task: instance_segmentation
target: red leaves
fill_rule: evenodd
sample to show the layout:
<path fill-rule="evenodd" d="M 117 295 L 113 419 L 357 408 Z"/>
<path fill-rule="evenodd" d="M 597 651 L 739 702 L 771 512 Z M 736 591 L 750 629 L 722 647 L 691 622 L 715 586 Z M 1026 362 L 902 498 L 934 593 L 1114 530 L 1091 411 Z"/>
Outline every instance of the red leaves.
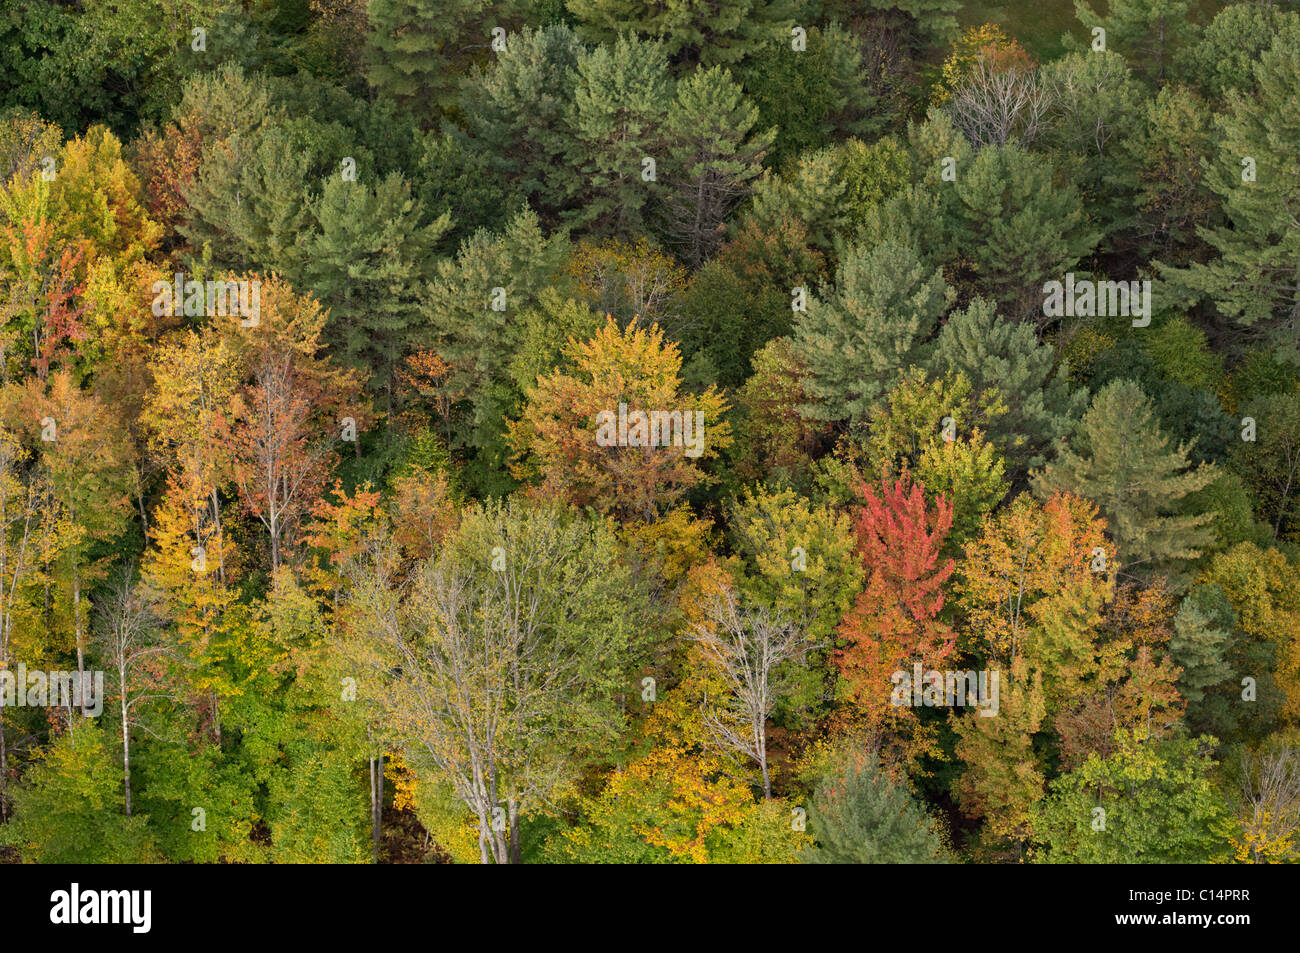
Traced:
<path fill-rule="evenodd" d="M 953 651 L 954 635 L 937 617 L 944 604 L 943 586 L 955 570 L 951 557 L 940 562 L 940 553 L 952 521 L 952 506 L 941 496 L 932 509 L 925 500 L 924 487 L 905 472 L 891 485 L 886 476 L 878 489 L 864 484 L 859 489 L 863 504 L 856 517 L 857 550 L 867 570 L 866 586 L 841 624 L 839 632 L 847 644 L 837 652 L 841 673 L 852 688 L 855 700 L 872 721 L 888 712 L 893 672 L 910 668 L 912 661 L 920 661 L 928 668 L 937 668 Z"/>
<path fill-rule="evenodd" d="M 940 550 L 952 523 L 952 506 L 943 496 L 937 499 L 933 513 L 927 510 L 923 486 L 905 473 L 891 486 L 887 478 L 882 479 L 880 495 L 864 482 L 857 490 L 864 503 L 855 522 L 858 550 L 868 571 L 868 590 L 895 593 L 901 605 L 914 620 L 933 618 L 941 609 L 944 601 L 942 586 L 952 574 L 956 563 L 950 558 L 938 567 Z"/>

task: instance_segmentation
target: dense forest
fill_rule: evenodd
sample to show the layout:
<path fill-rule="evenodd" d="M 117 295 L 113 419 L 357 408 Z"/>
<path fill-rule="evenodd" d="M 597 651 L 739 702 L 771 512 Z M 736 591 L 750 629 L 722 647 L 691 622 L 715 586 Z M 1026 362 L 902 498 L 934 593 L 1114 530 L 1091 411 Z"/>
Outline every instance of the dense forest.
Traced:
<path fill-rule="evenodd" d="M 1278 863 L 1300 855 L 1300 2 L 1181 0 L 260 0 L 5 0 L 0 6 L 0 861 L 38 863 Z"/>

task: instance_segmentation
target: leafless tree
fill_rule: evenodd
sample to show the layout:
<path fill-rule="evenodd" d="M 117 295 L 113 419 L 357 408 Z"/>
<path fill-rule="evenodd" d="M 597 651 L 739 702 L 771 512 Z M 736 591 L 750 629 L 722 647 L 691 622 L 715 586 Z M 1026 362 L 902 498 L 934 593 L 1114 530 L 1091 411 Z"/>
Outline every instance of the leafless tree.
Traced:
<path fill-rule="evenodd" d="M 1014 138 L 1027 148 L 1044 130 L 1051 117 L 1053 98 L 1051 89 L 1040 81 L 1037 70 L 1023 67 L 1002 68 L 993 66 L 985 57 L 979 57 L 967 79 L 954 92 L 947 107 L 954 124 L 975 148 L 991 145 L 1002 146 Z"/>
<path fill-rule="evenodd" d="M 733 591 L 727 590 L 708 606 L 705 620 L 692 626 L 692 635 L 715 672 L 729 686 L 726 696 L 707 700 L 703 719 L 717 748 L 725 753 L 747 757 L 757 764 L 761 773 L 764 797 L 771 798 L 771 782 L 768 762 L 766 723 L 779 696 L 778 670 L 785 662 L 802 658 L 808 643 L 802 631 L 765 607 L 741 607 Z"/>
<path fill-rule="evenodd" d="M 107 597 L 98 610 L 99 623 L 95 641 L 97 651 L 109 667 L 120 722 L 124 779 L 125 815 L 132 816 L 131 763 L 131 731 L 137 729 L 154 733 L 140 718 L 140 709 L 154 702 L 175 700 L 167 686 L 167 667 L 172 648 L 156 637 L 160 619 L 155 611 L 153 598 L 138 585 L 132 585 L 132 571 L 127 567 L 111 584 Z"/>

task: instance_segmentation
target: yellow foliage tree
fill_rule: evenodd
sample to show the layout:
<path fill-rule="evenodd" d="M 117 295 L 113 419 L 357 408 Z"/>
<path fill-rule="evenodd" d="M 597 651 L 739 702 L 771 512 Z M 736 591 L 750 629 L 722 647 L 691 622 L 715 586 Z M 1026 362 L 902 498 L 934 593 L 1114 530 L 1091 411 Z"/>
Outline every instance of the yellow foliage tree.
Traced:
<path fill-rule="evenodd" d="M 624 330 L 610 318 L 590 342 L 569 341 L 566 352 L 574 373 L 557 372 L 541 378 L 529 392 L 521 419 L 512 423 L 507 436 L 515 452 L 511 469 L 523 480 L 533 468 L 542 479 L 534 494 L 543 498 L 558 498 L 624 519 L 655 520 L 693 487 L 708 480 L 702 465 L 731 445 L 730 427 L 724 416 L 728 402 L 712 387 L 697 395 L 684 391 L 680 377 L 681 357 L 676 345 L 664 341 L 663 333 L 655 324 L 643 329 L 634 321 Z"/>

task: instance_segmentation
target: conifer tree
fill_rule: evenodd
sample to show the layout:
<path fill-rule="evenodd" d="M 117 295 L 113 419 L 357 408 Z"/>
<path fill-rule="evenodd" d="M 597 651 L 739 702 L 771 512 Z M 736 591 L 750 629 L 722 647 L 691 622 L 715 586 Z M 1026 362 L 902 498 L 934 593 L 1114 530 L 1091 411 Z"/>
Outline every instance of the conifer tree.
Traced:
<path fill-rule="evenodd" d="M 410 346 L 412 330 L 417 324 L 426 282 L 431 275 L 434 244 L 450 226 L 448 215 L 426 224 L 423 209 L 400 174 L 394 172 L 373 186 L 336 177 L 328 181 L 311 212 L 320 229 L 306 245 L 307 287 L 329 314 L 324 336 L 337 362 L 368 373 L 370 390 L 382 394 L 391 411 L 393 376 L 398 362 Z"/>
<path fill-rule="evenodd" d="M 1038 144 L 1054 150 L 1061 177 L 1075 186 L 1088 212 L 1088 223 L 1109 233 L 1129 224 L 1133 214 L 1132 194 L 1137 180 L 1130 152 L 1122 147 L 1135 136 L 1142 123 L 1144 86 L 1132 76 L 1128 63 L 1116 52 L 1072 53 L 1039 68 L 1039 81 L 1052 103 L 1052 116 Z"/>
<path fill-rule="evenodd" d="M 668 159 L 662 185 L 665 231 L 688 263 L 697 264 L 711 256 L 721 242 L 727 218 L 749 190 L 749 183 L 760 174 L 765 150 L 771 144 L 775 130 L 749 135 L 758 117 L 758 110 L 747 102 L 739 85 L 732 80 L 729 72 L 716 67 L 706 72 L 698 69 L 678 84 L 676 97 L 668 113 L 665 126 Z"/>
<path fill-rule="evenodd" d="M 873 863 L 894 864 L 945 863 L 943 847 L 934 822 L 905 786 L 891 779 L 879 766 L 875 751 L 842 754 L 817 786 L 809 813 L 810 825 L 816 844 L 800 853 L 800 859 L 810 864 L 852 864 Z"/>
<path fill-rule="evenodd" d="M 1217 475 L 1213 465 L 1189 466 L 1188 446 L 1171 447 L 1169 438 L 1160 431 L 1151 402 L 1134 381 L 1113 381 L 1097 394 L 1080 424 L 1073 445 L 1033 478 L 1034 489 L 1042 497 L 1064 490 L 1094 501 L 1107 521 L 1108 530 L 1117 543 L 1125 573 L 1140 577 L 1159 572 L 1176 572 L 1186 561 L 1195 559 L 1214 538 L 1210 514 L 1179 515 L 1177 507 L 1182 498 L 1208 485 Z"/>
<path fill-rule="evenodd" d="M 1087 402 L 1087 391 L 1073 387 L 1063 370 L 1054 372 L 1055 355 L 1053 347 L 1038 342 L 1031 326 L 1003 320 L 989 301 L 977 297 L 968 307 L 952 312 L 936 339 L 931 368 L 940 373 L 960 372 L 970 381 L 977 395 L 995 391 L 1006 412 L 990 416 L 982 423 L 990 440 L 1006 456 L 1009 472 L 1016 477 L 1045 463 L 1057 441 L 1069 434 Z"/>
<path fill-rule="evenodd" d="M 567 123 L 572 110 L 578 57 L 584 51 L 575 33 L 562 23 L 539 30 L 526 29 L 508 38 L 506 49 L 466 84 L 461 104 L 473 149 L 481 151 L 495 173 L 509 182 L 552 227 L 557 213 L 576 197 L 565 193 L 565 153 L 569 146 Z"/>
<path fill-rule="evenodd" d="M 577 62 L 578 78 L 569 123 L 572 140 L 568 161 L 575 173 L 570 184 L 571 193 L 582 198 L 583 206 L 574 216 L 576 222 L 603 233 L 625 234 L 642 227 L 645 206 L 658 188 L 658 164 L 666 160 L 665 124 L 674 89 L 668 73 L 668 60 L 662 43 L 621 36 L 610 46 L 601 46 L 579 55 Z"/>
<path fill-rule="evenodd" d="M 367 5 L 369 24 L 366 53 L 371 85 L 383 96 L 416 113 L 427 123 L 454 103 L 457 86 L 456 78 L 475 57 L 486 59 L 490 54 L 494 26 L 507 31 L 516 24 L 518 0 L 372 0 Z"/>
<path fill-rule="evenodd" d="M 276 271 L 297 278 L 303 262 L 303 242 L 314 231 L 311 210 L 316 160 L 297 130 L 284 125 L 267 125 L 246 134 L 234 133 L 226 140 L 209 146 L 196 177 L 181 188 L 189 209 L 188 220 L 177 229 L 196 250 L 210 245 L 212 260 L 217 266 L 238 270 Z"/>
<path fill-rule="evenodd" d="M 1220 255 L 1207 263 L 1194 263 L 1186 269 L 1162 268 L 1162 276 L 1193 298 L 1208 297 L 1220 313 L 1259 333 L 1269 335 L 1293 361 L 1300 361 L 1296 335 L 1300 325 L 1300 222 L 1292 211 L 1300 200 L 1300 155 L 1290 144 L 1300 140 L 1300 34 L 1280 34 L 1254 67 L 1259 91 L 1254 95 L 1238 91 L 1230 94 L 1228 109 L 1218 118 L 1219 156 L 1206 171 L 1206 184 L 1222 198 L 1227 224 L 1199 232 Z"/>
<path fill-rule="evenodd" d="M 1136 186 L 1133 229 L 1140 248 L 1149 254 L 1154 253 L 1171 264 L 1181 264 L 1205 247 L 1197 232 L 1213 221 L 1220 203 L 1203 181 L 1203 166 L 1212 154 L 1212 116 L 1206 102 L 1188 87 L 1170 85 L 1162 88 L 1153 100 L 1145 103 L 1143 120 L 1129 137 L 1117 145 L 1127 158 L 1121 165 L 1125 175 L 1131 175 Z"/>
<path fill-rule="evenodd" d="M 829 145 L 835 133 L 875 139 L 895 110 L 897 96 L 882 103 L 896 78 L 881 64 L 866 62 L 855 36 L 831 21 L 824 26 L 807 26 L 805 49 L 793 49 L 790 42 L 777 42 L 762 57 L 753 57 L 737 70 L 737 78 L 760 111 L 759 128 L 775 127 L 778 131 L 769 155 L 769 167 L 779 169 L 802 153 Z"/>
<path fill-rule="evenodd" d="M 1075 0 L 1076 16 L 1090 36 L 1093 29 L 1099 27 L 1105 29 L 1106 49 L 1121 53 L 1139 74 L 1158 84 L 1165 82 L 1176 53 L 1196 38 L 1197 29 L 1187 17 L 1188 3 L 1184 0 L 1107 0 L 1106 16 L 1099 15 L 1086 0 Z M 1087 44 L 1068 36 L 1066 43 L 1072 47 L 1082 47 Z"/>
<path fill-rule="evenodd" d="M 808 368 L 805 388 L 812 401 L 801 410 L 812 419 L 861 424 L 877 399 L 886 392 L 899 371 L 919 359 L 923 345 L 954 295 L 939 270 L 926 269 L 914 248 L 885 241 L 872 247 L 858 246 L 841 262 L 833 291 L 819 298 L 809 298 L 806 313 L 799 315 L 794 334 L 795 352 Z"/>
<path fill-rule="evenodd" d="M 1178 683 L 1179 691 L 1193 707 L 1205 698 L 1207 688 L 1220 684 L 1233 674 L 1226 660 L 1236 621 L 1235 613 L 1222 590 L 1217 584 L 1209 583 L 1192 590 L 1184 599 L 1174 620 L 1175 633 L 1170 643 L 1171 653 L 1182 670 Z"/>
<path fill-rule="evenodd" d="M 1279 32 L 1300 37 L 1300 13 L 1294 10 L 1285 10 L 1273 3 L 1236 2 L 1223 7 L 1205 29 L 1198 43 L 1187 51 L 1182 68 L 1189 80 L 1193 81 L 1210 96 L 1217 99 L 1225 96 L 1230 89 L 1251 90 L 1255 84 L 1254 66 L 1262 53 L 1268 50 Z"/>
<path fill-rule="evenodd" d="M 594 42 L 609 44 L 625 33 L 663 41 L 666 52 L 672 61 L 687 68 L 699 64 L 706 66 L 738 64 L 780 40 L 788 43 L 796 5 L 792 0 L 568 0 L 568 8 L 580 22 L 583 35 Z"/>
<path fill-rule="evenodd" d="M 1056 184 L 1050 160 L 1009 144 L 1002 147 L 988 146 L 976 153 L 969 169 L 958 172 L 955 186 L 957 198 L 952 234 L 957 247 L 969 256 L 980 292 L 998 301 L 1012 318 L 1027 319 L 1041 309 L 1043 283 L 1068 271 L 1094 248 L 1101 236 L 1090 228 L 1076 187 Z"/>
<path fill-rule="evenodd" d="M 562 234 L 547 238 L 534 212 L 520 212 L 500 234 L 481 229 L 464 242 L 454 259 L 440 261 L 435 278 L 428 285 L 424 305 L 424 326 L 431 331 L 437 352 L 453 369 L 445 388 L 450 393 L 466 395 L 470 406 L 469 420 L 456 436 L 459 442 L 482 448 L 490 445 L 503 428 L 503 416 L 512 397 L 501 386 L 506 380 L 520 328 L 519 314 L 533 304 L 561 267 L 568 243 Z"/>

